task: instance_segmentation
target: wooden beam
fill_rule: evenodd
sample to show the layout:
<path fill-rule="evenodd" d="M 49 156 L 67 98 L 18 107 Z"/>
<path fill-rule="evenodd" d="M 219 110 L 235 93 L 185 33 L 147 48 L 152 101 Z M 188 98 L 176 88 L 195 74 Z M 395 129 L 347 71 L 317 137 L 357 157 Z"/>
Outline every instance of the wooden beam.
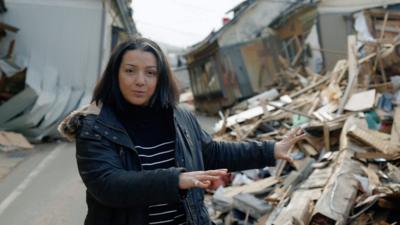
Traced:
<path fill-rule="evenodd" d="M 240 193 L 240 194 L 234 196 L 233 199 L 233 207 L 245 213 L 249 213 L 252 217 L 257 219 L 261 217 L 265 214 L 272 210 L 272 206 L 264 201 L 255 197 L 254 195 L 244 193 Z"/>
<path fill-rule="evenodd" d="M 298 190 L 300 191 L 295 191 L 292 195 L 290 202 L 287 207 L 283 208 L 278 216 L 273 222 L 274 225 L 296 225 L 299 220 L 303 224 L 307 224 L 311 216 L 312 210 L 313 212 L 314 204 L 312 199 L 315 194 L 314 190 Z"/>
<path fill-rule="evenodd" d="M 315 120 L 317 119 L 313 116 L 311 116 L 306 113 L 304 113 L 300 111 L 288 108 L 288 107 L 283 106 L 279 106 L 270 102 L 269 102 L 266 104 L 282 110 L 303 116 L 313 120 Z"/>
<path fill-rule="evenodd" d="M 353 125 L 348 131 L 348 135 L 357 140 L 371 147 L 372 147 L 378 151 L 386 154 L 395 157 L 400 155 L 400 145 L 392 144 L 390 141 L 381 139 L 380 137 L 373 132 L 371 132 L 367 129 L 365 129 L 361 128 L 356 125 Z"/>
<path fill-rule="evenodd" d="M 356 51 L 356 37 L 355 35 L 352 35 L 348 36 L 348 65 L 349 81 L 345 90 L 345 92 L 342 98 L 341 99 L 339 107 L 337 112 L 337 116 L 343 113 L 344 107 L 351 93 L 353 93 L 355 84 L 357 84 L 357 77 L 359 72 L 358 69 L 358 63 Z"/>
<path fill-rule="evenodd" d="M 345 122 L 340 139 L 340 152 L 337 160 L 336 161 L 335 169 L 326 186 L 321 196 L 317 202 L 311 218 L 310 225 L 323 224 L 327 224 L 344 225 L 356 198 L 358 181 L 356 180 L 355 175 L 360 175 L 364 172 L 360 169 L 362 164 L 352 159 L 353 154 L 350 148 L 352 144 L 346 135 L 349 128 L 353 123 L 352 117 Z"/>
<path fill-rule="evenodd" d="M 393 122 L 391 134 L 391 140 L 390 138 L 391 143 L 396 145 L 400 144 L 400 108 L 398 107 L 396 107 L 394 113 Z"/>
<path fill-rule="evenodd" d="M 330 76 L 324 76 L 324 77 L 320 79 L 320 80 L 313 84 L 312 84 L 305 88 L 294 93 L 289 96 L 292 98 L 294 98 L 306 92 L 315 88 L 324 83 L 330 79 Z"/>
<path fill-rule="evenodd" d="M 269 177 L 264 179 L 263 179 L 244 185 L 238 187 L 234 187 L 234 186 L 224 188 L 223 195 L 223 196 L 227 198 L 231 198 L 236 195 L 240 193 L 247 193 L 252 194 L 261 193 L 265 191 L 268 188 L 278 183 L 278 179 L 274 177 Z"/>

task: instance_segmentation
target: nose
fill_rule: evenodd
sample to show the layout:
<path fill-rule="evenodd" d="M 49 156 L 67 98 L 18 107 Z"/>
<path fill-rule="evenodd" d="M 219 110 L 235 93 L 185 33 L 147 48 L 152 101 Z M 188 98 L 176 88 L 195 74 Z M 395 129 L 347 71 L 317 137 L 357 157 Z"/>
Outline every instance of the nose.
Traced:
<path fill-rule="evenodd" d="M 146 78 L 145 77 L 144 72 L 139 72 L 137 76 L 136 75 L 135 84 L 138 86 L 144 86 L 146 82 Z"/>

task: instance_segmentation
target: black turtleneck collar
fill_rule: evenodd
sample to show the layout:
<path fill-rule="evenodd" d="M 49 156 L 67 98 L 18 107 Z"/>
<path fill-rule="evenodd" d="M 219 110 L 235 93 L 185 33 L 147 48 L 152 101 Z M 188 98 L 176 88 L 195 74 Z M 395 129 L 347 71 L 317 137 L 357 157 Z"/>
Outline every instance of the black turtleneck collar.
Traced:
<path fill-rule="evenodd" d="M 128 134 L 132 140 L 136 145 L 140 144 L 147 145 L 151 145 L 153 141 L 162 142 L 166 140 L 172 140 L 175 136 L 175 131 L 173 119 L 173 109 L 169 108 L 163 108 L 155 106 L 139 106 L 131 104 L 124 100 L 123 107 L 122 109 L 116 109 L 116 114 L 118 119 L 126 130 Z"/>

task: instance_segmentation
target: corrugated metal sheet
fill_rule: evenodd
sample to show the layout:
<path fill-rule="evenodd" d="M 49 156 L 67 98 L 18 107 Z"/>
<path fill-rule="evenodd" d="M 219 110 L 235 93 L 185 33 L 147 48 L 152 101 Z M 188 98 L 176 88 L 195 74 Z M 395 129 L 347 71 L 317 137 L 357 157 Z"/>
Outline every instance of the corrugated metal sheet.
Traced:
<path fill-rule="evenodd" d="M 223 87 L 230 89 L 232 89 L 228 91 L 233 91 L 233 95 L 236 96 L 234 100 L 248 97 L 253 95 L 253 91 L 251 83 L 249 79 L 247 71 L 240 50 L 240 44 L 235 46 L 226 47 L 221 49 L 221 53 L 225 59 L 225 67 L 228 72 L 232 76 L 234 80 Z"/>
<path fill-rule="evenodd" d="M 101 44 L 102 28 L 102 1 L 92 0 L 11 0 L 6 1 L 8 12 L 1 15 L 0 19 L 6 23 L 18 27 L 20 30 L 16 36 L 7 36 L 8 40 L 16 38 L 16 47 L 14 51 L 16 64 L 23 68 L 27 67 L 27 83 L 39 97 L 32 109 L 27 111 L 21 116 L 1 124 L 0 128 L 17 130 L 32 138 L 40 138 L 54 132 L 56 123 L 64 116 L 67 111 L 72 109 L 90 99 L 91 92 L 100 73 Z M 6 40 L 0 49 L 3 53 L 8 47 Z"/>

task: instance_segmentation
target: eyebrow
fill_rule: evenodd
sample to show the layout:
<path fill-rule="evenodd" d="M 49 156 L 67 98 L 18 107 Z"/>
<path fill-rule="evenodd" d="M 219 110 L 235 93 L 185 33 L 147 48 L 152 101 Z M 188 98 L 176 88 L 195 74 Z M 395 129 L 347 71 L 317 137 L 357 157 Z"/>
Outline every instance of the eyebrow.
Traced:
<path fill-rule="evenodd" d="M 125 65 L 136 67 L 136 65 L 127 63 Z M 157 68 L 157 66 L 146 66 L 147 68 L 151 67 L 149 68 Z"/>

